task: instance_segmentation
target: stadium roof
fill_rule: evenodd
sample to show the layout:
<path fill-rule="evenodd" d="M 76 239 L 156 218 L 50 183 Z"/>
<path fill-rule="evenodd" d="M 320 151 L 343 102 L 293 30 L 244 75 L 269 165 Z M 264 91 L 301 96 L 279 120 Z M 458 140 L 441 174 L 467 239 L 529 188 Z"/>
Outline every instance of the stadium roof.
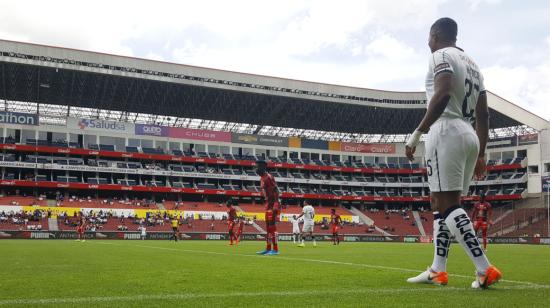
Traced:
<path fill-rule="evenodd" d="M 15 111 L 39 113 L 43 123 L 64 124 L 66 117 L 102 118 L 133 122 L 284 136 L 300 136 L 318 139 L 371 142 L 400 142 L 417 126 L 425 111 L 425 92 L 394 92 L 324 84 L 255 75 L 84 51 L 0 40 L 0 100 L 0 108 Z M 492 136 L 530 133 L 545 128 L 547 121 L 497 96 L 489 93 Z"/>

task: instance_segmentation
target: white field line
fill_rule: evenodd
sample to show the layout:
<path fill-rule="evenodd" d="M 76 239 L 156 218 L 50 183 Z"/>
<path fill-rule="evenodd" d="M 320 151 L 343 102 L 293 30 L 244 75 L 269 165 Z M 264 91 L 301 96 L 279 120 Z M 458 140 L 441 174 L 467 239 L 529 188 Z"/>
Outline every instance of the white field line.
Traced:
<path fill-rule="evenodd" d="M 329 264 L 352 266 L 377 269 L 386 270 L 405 272 L 418 273 L 423 272 L 420 270 L 410 269 L 394 267 L 375 265 L 360 263 L 345 262 L 328 260 L 314 259 L 279 256 L 281 255 L 269 257 L 252 254 L 240 254 L 199 250 L 181 249 L 144 245 L 124 245 L 105 242 L 94 242 L 98 244 L 102 244 L 131 247 L 139 247 L 153 249 L 194 253 L 230 256 L 235 256 L 259 258 L 279 259 L 286 260 L 309 262 Z M 544 285 L 531 282 L 501 279 L 500 282 L 504 282 L 539 287 L 546 288 L 550 288 L 550 285 Z M 458 278 L 473 279 L 474 275 L 469 276 L 457 274 L 449 274 L 449 276 Z"/>
<path fill-rule="evenodd" d="M 416 293 L 435 293 L 439 292 L 443 293 L 454 292 L 463 292 L 473 290 L 468 288 L 450 287 L 436 287 L 432 288 L 369 288 L 333 290 L 311 290 L 311 289 L 295 291 L 250 292 L 212 293 L 196 293 L 174 294 L 158 294 L 123 296 L 87 297 L 59 298 L 29 299 L 16 299 L 0 300 L 0 306 L 27 305 L 45 305 L 68 304 L 91 303 L 120 302 L 130 302 L 160 300 L 164 301 L 169 300 L 196 299 L 221 298 L 244 297 L 260 297 L 281 296 L 292 297 L 290 296 L 329 295 L 344 295 L 381 294 Z M 499 287 L 499 290 L 516 290 L 539 289 L 547 289 L 543 286 L 509 286 L 507 287 Z"/>

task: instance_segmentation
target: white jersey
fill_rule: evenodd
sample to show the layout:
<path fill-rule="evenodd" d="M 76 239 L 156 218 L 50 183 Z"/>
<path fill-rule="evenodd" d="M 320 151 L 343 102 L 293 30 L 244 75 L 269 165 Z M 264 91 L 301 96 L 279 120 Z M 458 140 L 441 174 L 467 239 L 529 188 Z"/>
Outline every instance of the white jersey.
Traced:
<path fill-rule="evenodd" d="M 293 233 L 299 233 L 300 228 L 299 227 L 300 219 L 297 219 L 291 218 L 290 217 L 289 222 L 291 222 L 293 229 Z"/>
<path fill-rule="evenodd" d="M 447 47 L 435 51 L 430 57 L 428 73 L 426 79 L 426 91 L 428 104 L 433 97 L 435 90 L 435 86 L 434 81 L 436 76 L 441 73 L 446 72 L 453 74 L 453 83 L 448 104 L 441 117 L 452 118 L 461 118 L 471 122 L 475 115 L 475 109 L 479 95 L 485 91 L 482 75 L 476 63 L 463 51 L 456 47 Z"/>
<path fill-rule="evenodd" d="M 302 210 L 303 214 L 304 223 L 313 223 L 315 215 L 315 213 L 314 208 L 310 205 L 305 205 Z"/>

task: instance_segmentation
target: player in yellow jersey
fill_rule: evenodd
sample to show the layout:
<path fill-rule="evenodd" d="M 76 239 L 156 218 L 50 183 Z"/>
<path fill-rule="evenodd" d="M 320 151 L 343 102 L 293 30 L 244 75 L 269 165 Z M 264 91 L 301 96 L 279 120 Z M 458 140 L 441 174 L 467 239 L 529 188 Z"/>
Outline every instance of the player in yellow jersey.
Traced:
<path fill-rule="evenodd" d="M 173 232 L 173 238 L 176 243 L 178 240 L 179 235 L 178 228 L 179 223 L 176 215 L 175 215 L 172 217 L 171 224 Z"/>

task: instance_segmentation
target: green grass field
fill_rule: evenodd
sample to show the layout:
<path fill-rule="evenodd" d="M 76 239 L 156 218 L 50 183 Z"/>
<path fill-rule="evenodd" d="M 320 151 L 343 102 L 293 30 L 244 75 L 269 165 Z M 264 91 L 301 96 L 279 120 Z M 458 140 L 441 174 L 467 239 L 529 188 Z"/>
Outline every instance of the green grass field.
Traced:
<path fill-rule="evenodd" d="M 452 246 L 448 269 L 450 280 L 447 287 L 406 284 L 405 279 L 425 269 L 431 262 L 432 246 L 427 244 L 365 243 L 342 243 L 339 247 L 324 242 L 315 247 L 298 248 L 289 243 L 281 243 L 281 256 L 258 256 L 254 253 L 264 247 L 262 242 L 245 242 L 237 246 L 227 246 L 227 242 L 215 241 L 101 241 L 93 240 L 82 243 L 69 240 L 0 240 L 0 263 L 3 269 L 0 280 L 0 306 L 9 307 L 40 306 L 63 307 L 87 306 L 102 307 L 149 307 L 214 306 L 218 307 L 295 306 L 354 307 L 379 306 L 420 307 L 550 307 L 550 246 L 494 245 L 489 248 L 489 257 L 503 272 L 505 280 L 488 290 L 471 290 L 470 285 L 473 279 L 474 267 L 457 243 Z"/>

